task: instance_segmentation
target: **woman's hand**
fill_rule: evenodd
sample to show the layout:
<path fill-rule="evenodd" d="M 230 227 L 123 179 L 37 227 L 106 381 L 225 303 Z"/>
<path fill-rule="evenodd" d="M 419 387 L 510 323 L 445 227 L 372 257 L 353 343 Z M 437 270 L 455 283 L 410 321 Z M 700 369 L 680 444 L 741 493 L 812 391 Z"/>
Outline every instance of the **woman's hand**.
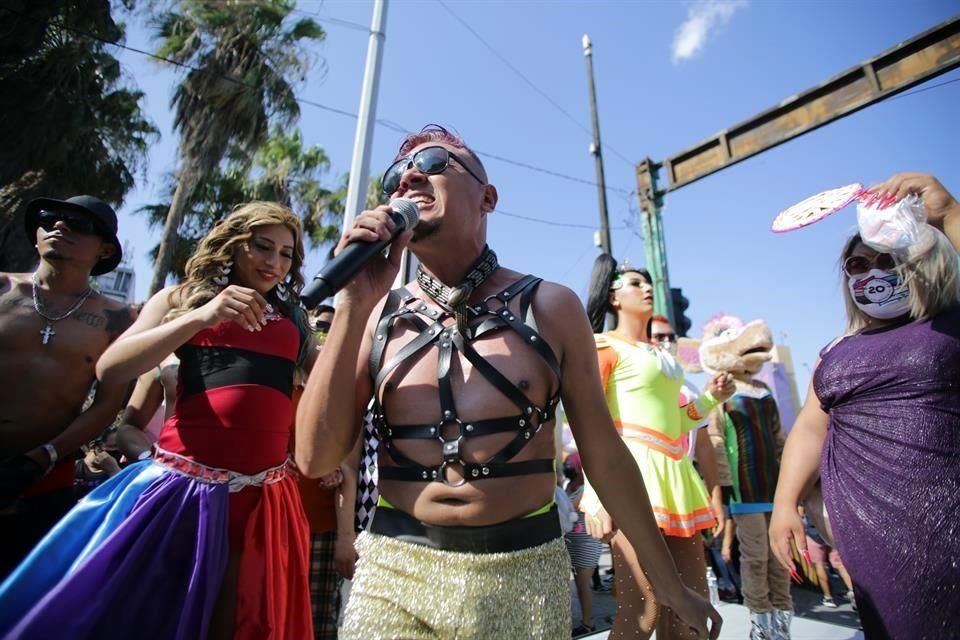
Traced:
<path fill-rule="evenodd" d="M 807 551 L 805 530 L 800 516 L 796 508 L 788 509 L 779 508 L 775 507 L 771 517 L 769 532 L 769 537 L 771 548 L 776 558 L 789 572 L 794 581 L 801 582 L 790 553 L 790 544 L 792 540 L 801 554 Z"/>
<path fill-rule="evenodd" d="M 236 285 L 230 285 L 220 292 L 217 296 L 201 307 L 197 311 L 205 326 L 209 328 L 225 321 L 233 321 L 249 331 L 259 331 L 267 322 L 264 315 L 268 310 L 272 310 L 272 306 L 256 290 Z"/>
<path fill-rule="evenodd" d="M 733 377 L 728 373 L 718 373 L 711 378 L 703 388 L 704 393 L 709 392 L 717 401 L 721 403 L 727 400 L 735 393 L 736 389 L 735 383 Z"/>
<path fill-rule="evenodd" d="M 717 521 L 717 525 L 712 533 L 713 538 L 723 538 L 725 529 L 727 524 L 728 517 L 722 501 L 719 489 L 711 494 L 711 504 L 715 517 Z"/>
<path fill-rule="evenodd" d="M 601 508 L 599 511 L 593 514 L 585 514 L 585 521 L 588 533 L 593 537 L 605 543 L 609 543 L 616 533 L 617 529 L 611 517 L 607 511 Z"/>
<path fill-rule="evenodd" d="M 930 175 L 919 173 L 903 172 L 895 175 L 883 182 L 868 188 L 869 196 L 865 194 L 861 197 L 869 204 L 891 205 L 912 193 L 920 195 L 927 214 L 927 223 L 941 230 L 945 219 L 949 215 L 960 216 L 960 205 L 957 201 L 936 178 Z"/>

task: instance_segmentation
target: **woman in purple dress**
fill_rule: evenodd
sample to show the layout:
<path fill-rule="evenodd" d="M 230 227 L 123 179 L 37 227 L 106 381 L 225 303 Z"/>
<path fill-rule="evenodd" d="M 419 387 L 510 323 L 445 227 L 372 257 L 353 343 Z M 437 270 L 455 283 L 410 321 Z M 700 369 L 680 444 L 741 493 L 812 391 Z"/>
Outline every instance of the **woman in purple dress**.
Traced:
<path fill-rule="evenodd" d="M 790 539 L 805 553 L 805 533 L 796 508 L 819 473 L 836 544 L 851 575 L 866 639 L 925 640 L 960 637 L 960 384 L 960 277 L 956 255 L 960 247 L 960 205 L 932 176 L 900 174 L 870 190 L 895 202 L 910 194 L 918 194 L 925 205 L 929 227 L 921 226 L 925 241 L 902 252 L 880 253 L 868 247 L 859 234 L 847 241 L 842 257 L 847 285 L 845 296 L 849 322 L 847 334 L 822 351 L 807 399 L 786 442 L 770 528 L 770 541 L 779 560 L 793 572 L 789 551 Z M 883 296 L 874 295 L 884 287 L 893 288 Z"/>

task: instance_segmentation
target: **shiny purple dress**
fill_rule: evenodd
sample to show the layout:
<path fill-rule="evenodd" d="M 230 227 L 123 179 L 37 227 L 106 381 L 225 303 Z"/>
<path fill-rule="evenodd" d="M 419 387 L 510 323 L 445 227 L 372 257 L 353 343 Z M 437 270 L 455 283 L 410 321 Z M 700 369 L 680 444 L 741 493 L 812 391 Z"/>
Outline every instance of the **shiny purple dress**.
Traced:
<path fill-rule="evenodd" d="M 867 639 L 914 640 L 960 638 L 960 307 L 955 307 L 928 321 L 913 322 L 844 338 L 825 354 L 814 376 L 814 388 L 824 410 L 830 414 L 829 430 L 821 461 L 823 493 L 840 555 L 852 578 Z"/>

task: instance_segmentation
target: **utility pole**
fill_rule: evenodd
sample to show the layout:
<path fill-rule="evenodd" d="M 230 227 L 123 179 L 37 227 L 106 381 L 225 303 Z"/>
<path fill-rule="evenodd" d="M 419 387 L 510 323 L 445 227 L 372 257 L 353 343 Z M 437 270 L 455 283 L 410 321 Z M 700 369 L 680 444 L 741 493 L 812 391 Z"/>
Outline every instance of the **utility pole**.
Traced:
<path fill-rule="evenodd" d="M 667 317 L 676 328 L 667 264 L 666 250 L 662 220 L 663 194 L 657 189 L 657 168 L 648 157 L 639 163 L 637 169 L 638 184 L 642 210 L 641 216 L 646 266 L 651 276 L 654 293 L 654 313 Z"/>
<path fill-rule="evenodd" d="M 597 177 L 600 223 L 600 246 L 603 252 L 613 255 L 609 225 L 603 162 L 602 158 L 593 69 L 592 56 L 592 44 L 588 35 L 584 34 L 582 41 L 587 67 L 588 84 L 592 117 L 593 141 L 590 147 L 590 152 L 594 157 Z"/>
<path fill-rule="evenodd" d="M 345 207 L 343 227 L 344 232 L 352 225 L 355 217 L 366 205 L 369 174 L 369 159 L 376 116 L 376 108 L 383 44 L 385 37 L 384 29 L 387 9 L 387 0 L 374 0 L 373 14 L 362 90 Z"/>

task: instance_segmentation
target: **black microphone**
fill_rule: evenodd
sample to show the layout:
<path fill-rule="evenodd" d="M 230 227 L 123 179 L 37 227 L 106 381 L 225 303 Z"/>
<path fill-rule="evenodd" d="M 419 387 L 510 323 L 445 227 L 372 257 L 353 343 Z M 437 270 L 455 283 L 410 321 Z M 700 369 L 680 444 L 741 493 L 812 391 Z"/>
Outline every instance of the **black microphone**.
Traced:
<path fill-rule="evenodd" d="M 307 309 L 313 309 L 323 300 L 337 292 L 353 279 L 371 258 L 384 250 L 401 233 L 416 226 L 419 220 L 419 207 L 413 200 L 398 198 L 391 201 L 389 205 L 393 210 L 391 217 L 396 225 L 389 239 L 372 242 L 357 242 L 349 244 L 320 270 L 312 281 L 302 291 L 300 297 L 302 305 Z"/>

